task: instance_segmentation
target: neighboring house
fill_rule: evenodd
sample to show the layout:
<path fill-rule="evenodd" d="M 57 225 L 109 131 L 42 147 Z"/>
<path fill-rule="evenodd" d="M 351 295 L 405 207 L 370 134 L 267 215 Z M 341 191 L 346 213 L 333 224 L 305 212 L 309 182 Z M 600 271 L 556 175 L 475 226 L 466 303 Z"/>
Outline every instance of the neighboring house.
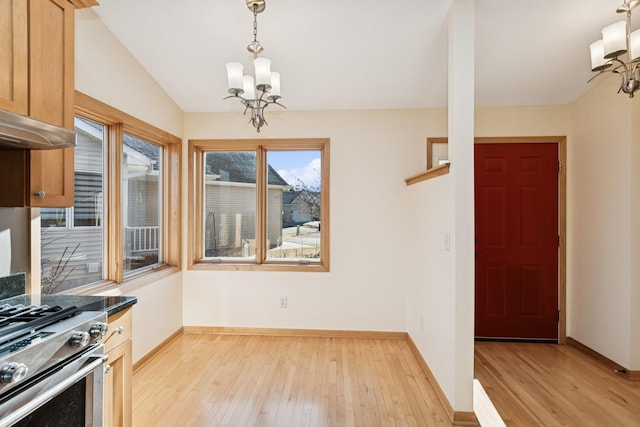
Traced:
<path fill-rule="evenodd" d="M 250 152 L 213 152 L 206 155 L 205 176 L 205 234 L 204 238 L 205 256 L 212 257 L 243 257 L 252 256 L 255 252 L 256 224 L 256 167 L 255 154 Z M 268 176 L 268 206 L 267 237 L 269 249 L 278 246 L 282 240 L 283 216 L 283 191 L 289 188 L 289 184 L 269 165 Z"/>
<path fill-rule="evenodd" d="M 41 255 L 43 292 L 57 291 L 100 280 L 102 276 L 103 253 L 102 224 L 103 215 L 102 196 L 103 187 L 102 142 L 103 137 L 101 129 L 89 126 L 87 122 L 76 120 L 76 145 L 74 157 L 74 176 L 75 192 L 73 208 L 41 208 Z"/>
<path fill-rule="evenodd" d="M 102 144 L 103 136 L 101 127 L 85 120 L 76 120 L 75 127 L 77 137 L 74 158 L 74 181 L 75 185 L 74 208 L 41 208 L 41 255 L 43 292 L 60 291 L 100 280 L 103 276 L 103 185 Z M 151 203 L 158 198 L 158 154 L 147 148 L 148 144 L 141 144 L 133 137 L 125 135 L 123 161 L 127 171 L 126 178 L 122 182 L 123 207 L 127 214 L 123 216 L 125 251 L 129 270 L 141 266 L 158 262 L 159 232 L 159 215 L 157 203 Z M 146 194 L 140 203 L 128 203 L 139 199 L 138 193 Z"/>
<path fill-rule="evenodd" d="M 283 192 L 283 222 L 285 226 L 300 225 L 312 221 L 320 221 L 320 193 L 305 189 L 301 190 L 291 190 Z"/>

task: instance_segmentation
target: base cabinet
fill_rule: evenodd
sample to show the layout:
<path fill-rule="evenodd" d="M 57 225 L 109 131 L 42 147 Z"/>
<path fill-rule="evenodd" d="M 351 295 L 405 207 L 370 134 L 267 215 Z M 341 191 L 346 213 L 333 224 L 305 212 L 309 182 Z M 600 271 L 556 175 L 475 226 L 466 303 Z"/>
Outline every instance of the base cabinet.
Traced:
<path fill-rule="evenodd" d="M 104 427 L 128 427 L 132 426 L 132 334 L 132 309 L 130 308 L 109 317 L 109 330 L 104 343 L 108 359 L 105 365 L 104 386 Z"/>

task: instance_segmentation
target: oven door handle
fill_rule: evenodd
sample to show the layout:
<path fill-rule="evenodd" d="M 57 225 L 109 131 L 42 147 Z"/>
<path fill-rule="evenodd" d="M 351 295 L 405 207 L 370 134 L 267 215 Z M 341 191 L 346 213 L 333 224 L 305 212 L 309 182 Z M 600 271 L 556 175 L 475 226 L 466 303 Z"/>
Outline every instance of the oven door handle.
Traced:
<path fill-rule="evenodd" d="M 37 397 L 8 415 L 8 416 L 0 420 L 0 427 L 10 426 L 35 410 L 75 383 L 89 374 L 104 363 L 108 359 L 108 355 L 91 355 L 87 357 L 96 359 L 75 373 Z"/>

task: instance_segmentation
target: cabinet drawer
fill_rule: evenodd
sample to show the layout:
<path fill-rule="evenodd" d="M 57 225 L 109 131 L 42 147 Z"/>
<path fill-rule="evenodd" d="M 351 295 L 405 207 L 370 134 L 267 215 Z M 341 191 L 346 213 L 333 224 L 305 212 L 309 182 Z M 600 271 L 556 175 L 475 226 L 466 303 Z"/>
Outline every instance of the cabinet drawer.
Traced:
<path fill-rule="evenodd" d="M 104 337 L 103 342 L 105 346 L 105 352 L 107 353 L 121 344 L 132 338 L 132 309 L 127 309 L 108 317 L 108 331 L 106 336 Z"/>

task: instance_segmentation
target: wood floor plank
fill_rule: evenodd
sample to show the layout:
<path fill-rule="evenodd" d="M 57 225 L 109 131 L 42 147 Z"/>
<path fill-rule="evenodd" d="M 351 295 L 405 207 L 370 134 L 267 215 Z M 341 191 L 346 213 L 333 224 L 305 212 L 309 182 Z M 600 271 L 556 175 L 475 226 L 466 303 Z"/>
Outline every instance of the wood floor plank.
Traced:
<path fill-rule="evenodd" d="M 640 426 L 640 383 L 629 381 L 573 347 L 564 345 L 520 343 L 475 342 L 475 376 L 480 382 L 507 426 L 565 426 L 596 427 L 609 426 L 632 427 Z"/>
<path fill-rule="evenodd" d="M 401 340 L 304 337 L 209 335 L 183 334 L 135 373 L 133 383 L 133 416 L 135 426 L 284 426 L 450 426 L 445 411 L 438 402 L 435 392 L 424 376 L 407 343 Z"/>

